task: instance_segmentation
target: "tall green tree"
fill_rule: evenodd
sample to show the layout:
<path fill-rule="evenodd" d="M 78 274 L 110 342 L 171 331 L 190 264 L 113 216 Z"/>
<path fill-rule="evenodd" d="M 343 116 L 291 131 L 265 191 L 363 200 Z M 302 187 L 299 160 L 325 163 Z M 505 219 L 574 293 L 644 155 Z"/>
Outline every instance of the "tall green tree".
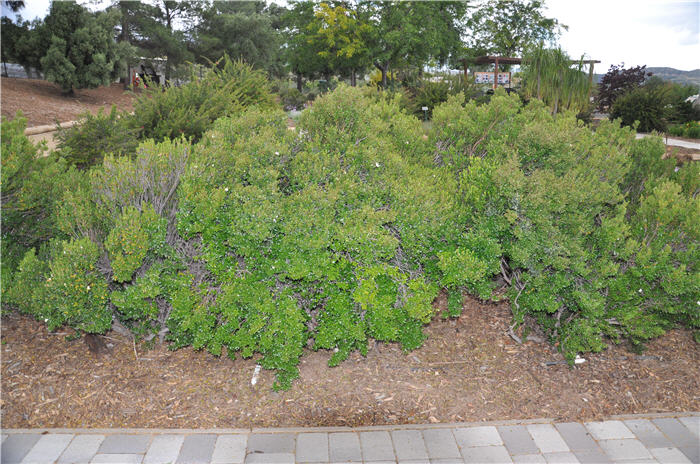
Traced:
<path fill-rule="evenodd" d="M 285 55 L 290 71 L 296 75 L 297 89 L 301 92 L 303 88 L 303 78 L 311 79 L 318 75 L 331 73 L 327 61 L 319 54 L 324 50 L 318 40 L 315 40 L 313 29 L 316 20 L 313 2 L 295 1 L 284 16 L 284 38 L 286 42 Z"/>
<path fill-rule="evenodd" d="M 255 67 L 270 70 L 277 64 L 280 51 L 280 36 L 273 26 L 273 19 L 265 8 L 265 4 L 261 2 L 233 2 L 215 1 L 210 7 L 203 10 L 201 22 L 196 29 L 194 51 L 197 56 L 197 61 L 205 64 L 216 61 L 226 54 L 235 59 L 242 59 Z"/>
<path fill-rule="evenodd" d="M 144 55 L 153 58 L 165 58 L 165 66 L 164 70 L 166 81 L 172 77 L 173 69 L 184 62 L 193 60 L 194 56 L 190 50 L 193 32 L 201 20 L 201 16 L 206 3 L 202 0 L 196 0 L 184 2 L 172 0 L 158 0 L 151 4 L 144 4 L 140 20 L 139 18 L 140 37 L 136 44 L 144 51 Z"/>
<path fill-rule="evenodd" d="M 356 73 L 365 69 L 371 65 L 370 51 L 368 42 L 372 33 L 372 26 L 361 18 L 357 10 L 342 4 L 332 5 L 323 1 L 317 7 L 315 13 L 316 20 L 311 25 L 312 31 L 315 35 L 314 39 L 322 49 L 319 53 L 321 57 L 329 62 L 329 67 L 338 74 L 349 74 L 352 87 L 356 85 Z"/>
<path fill-rule="evenodd" d="M 113 30 L 119 19 L 118 13 L 113 11 L 94 14 L 74 2 L 53 2 L 45 22 L 46 33 L 50 38 L 50 46 L 40 61 L 47 80 L 60 85 L 64 93 L 72 93 L 75 88 L 93 88 L 107 84 L 119 74 L 121 58 L 126 52 L 124 46 L 117 44 L 113 36 Z"/>
<path fill-rule="evenodd" d="M 540 99 L 552 108 L 552 113 L 557 113 L 563 109 L 582 110 L 587 107 L 591 85 L 588 75 L 583 72 L 583 61 L 575 62 L 560 48 L 547 49 L 541 42 L 538 46 L 528 48 L 523 57 L 523 63 L 524 89 L 527 96 Z"/>
<path fill-rule="evenodd" d="M 476 6 L 468 21 L 471 37 L 469 41 L 470 48 L 479 50 L 483 54 L 507 56 L 518 56 L 529 46 L 541 42 L 553 44 L 559 36 L 561 30 L 568 27 L 560 23 L 554 18 L 549 18 L 544 15 L 544 2 L 540 0 L 485 0 Z"/>
<path fill-rule="evenodd" d="M 467 11 L 465 2 L 378 2 L 360 3 L 361 8 L 366 9 L 364 13 L 370 20 L 373 27 L 373 34 L 370 46 L 374 66 L 382 72 L 382 85 L 386 87 L 388 71 L 391 67 L 422 66 L 432 59 L 438 64 L 447 63 L 454 54 L 462 48 L 462 37 L 466 23 L 466 15 Z"/>

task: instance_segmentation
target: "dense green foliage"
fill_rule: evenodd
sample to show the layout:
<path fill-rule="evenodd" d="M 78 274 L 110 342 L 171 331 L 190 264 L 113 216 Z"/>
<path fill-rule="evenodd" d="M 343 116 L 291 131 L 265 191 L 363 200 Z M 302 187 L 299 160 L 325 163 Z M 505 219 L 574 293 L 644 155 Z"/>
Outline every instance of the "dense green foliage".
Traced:
<path fill-rule="evenodd" d="M 135 157 L 107 157 L 66 189 L 53 219 L 62 237 L 24 255 L 5 300 L 56 327 L 64 323 L 84 332 L 103 332 L 112 324 L 123 325 L 142 338 L 164 337 L 176 348 L 190 345 L 217 355 L 256 357 L 262 366 L 277 371 L 277 387 L 287 388 L 298 373 L 297 366 L 305 348 L 334 350 L 329 364 L 336 365 L 354 351 L 367 353 L 369 339 L 398 343 L 407 351 L 423 344 L 423 326 L 437 314 L 433 302 L 441 288 L 449 291 L 447 316 L 459 315 L 463 290 L 484 299 L 495 298 L 496 277 L 503 277 L 513 311 L 512 335 L 517 337 L 526 321 L 536 321 L 570 361 L 580 352 L 603 349 L 608 339 L 639 344 L 677 324 L 700 330 L 698 260 L 700 237 L 700 173 L 697 163 L 674 169 L 674 161 L 661 159 L 663 145 L 659 139 L 635 140 L 633 131 L 606 120 L 593 132 L 579 123 L 571 112 L 554 115 L 536 99 L 524 107 L 518 96 L 497 92 L 489 104 L 479 105 L 458 93 L 436 109 L 428 141 L 418 119 L 403 112 L 390 94 L 369 96 L 342 85 L 303 113 L 296 132 L 287 130 L 285 113 L 260 106 L 217 119 L 196 144 L 187 139 L 142 142 Z"/>
<path fill-rule="evenodd" d="M 621 119 L 622 124 L 628 126 L 634 126 L 636 121 L 640 122 L 637 128 L 640 132 L 649 132 L 653 130 L 664 132 L 667 127 L 667 104 L 668 94 L 667 89 L 661 86 L 655 86 L 651 87 L 643 86 L 618 97 L 613 105 L 609 116 L 614 119 Z"/>
<path fill-rule="evenodd" d="M 151 138 L 158 140 L 182 137 L 198 140 L 218 117 L 239 113 L 251 105 L 259 105 L 269 109 L 275 106 L 268 82 L 262 73 L 239 61 L 232 61 L 226 56 L 200 78 L 195 73 L 195 67 L 190 67 L 191 81 L 179 87 L 167 87 L 151 86 L 135 100 L 133 114 L 117 111 L 114 106 L 108 115 L 101 110 L 96 116 L 86 112 L 75 126 L 58 130 L 59 155 L 80 168 L 88 167 L 101 162 L 106 154 L 134 156 L 139 141 Z"/>
<path fill-rule="evenodd" d="M 33 145 L 24 134 L 26 122 L 21 113 L 13 120 L 7 121 L 3 118 L 1 130 L 2 167 L 0 185 L 2 193 L 2 287 L 3 295 L 12 279 L 12 272 L 28 249 L 39 247 L 57 235 L 56 216 L 63 191 L 73 187 L 77 173 L 68 167 L 66 162 L 52 155 L 44 156 L 45 147 Z"/>
<path fill-rule="evenodd" d="M 575 62 L 560 48 L 546 49 L 541 42 L 538 46 L 529 47 L 523 57 L 523 75 L 524 83 L 523 88 L 525 96 L 529 98 L 534 97 L 543 101 L 551 107 L 554 113 L 565 109 L 577 111 L 586 111 L 590 103 L 591 83 L 588 76 L 583 71 L 583 61 Z"/>
<path fill-rule="evenodd" d="M 671 125 L 668 130 L 670 134 L 681 137 L 700 139 L 700 122 L 696 121 L 692 121 L 686 123 L 682 125 Z"/>
<path fill-rule="evenodd" d="M 101 162 L 105 154 L 110 153 L 118 155 L 130 155 L 134 153 L 138 143 L 136 137 L 136 130 L 131 127 L 130 119 L 128 113 L 120 114 L 113 104 L 111 111 L 106 115 L 102 108 L 95 116 L 89 112 L 84 113 L 75 125 L 68 128 L 59 128 L 56 135 L 61 152 L 61 156 L 73 164 L 80 167 L 87 167 Z"/>
<path fill-rule="evenodd" d="M 269 84 L 263 72 L 256 70 L 240 61 L 233 61 L 225 56 L 200 78 L 192 69 L 189 82 L 179 87 L 162 88 L 157 86 L 152 86 L 139 96 L 134 105 L 134 113 L 131 119 L 133 126 L 137 128 L 139 139 L 152 138 L 160 140 L 182 136 L 198 140 L 210 126 L 212 122 L 220 117 L 239 113 L 245 108 L 254 104 L 269 108 L 275 104 L 269 89 Z"/>
<path fill-rule="evenodd" d="M 50 44 L 40 62 L 47 80 L 56 83 L 66 92 L 82 88 L 93 88 L 109 84 L 120 72 L 121 58 L 129 52 L 126 44 L 118 44 L 112 35 L 112 30 L 118 19 L 117 15 L 110 13 L 91 14 L 86 8 L 72 2 L 52 2 L 49 14 L 45 20 L 46 33 L 50 38 Z"/>

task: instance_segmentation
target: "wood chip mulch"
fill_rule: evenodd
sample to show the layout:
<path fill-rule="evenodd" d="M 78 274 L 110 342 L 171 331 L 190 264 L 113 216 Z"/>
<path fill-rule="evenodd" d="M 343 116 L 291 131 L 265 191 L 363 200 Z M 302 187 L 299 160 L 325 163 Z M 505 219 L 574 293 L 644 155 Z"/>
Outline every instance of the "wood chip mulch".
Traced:
<path fill-rule="evenodd" d="M 328 368 L 329 351 L 307 352 L 300 364 L 301 376 L 286 393 L 271 390 L 275 374 L 264 370 L 255 386 L 251 385 L 256 359 L 233 360 L 187 349 L 171 351 L 162 346 L 149 349 L 112 334 L 103 340 L 112 346 L 108 354 L 94 355 L 82 340 L 66 341 L 67 332 L 48 333 L 44 324 L 12 312 L 2 317 L 2 382 L 1 418 L 4 428 L 47 427 L 161 427 L 165 428 L 317 426 L 352 426 L 409 423 L 503 420 L 550 417 L 560 421 L 598 419 L 615 414 L 700 410 L 700 350 L 689 331 L 677 329 L 649 343 L 643 356 L 627 350 L 625 346 L 612 346 L 602 353 L 586 355 L 586 362 L 573 368 L 560 364 L 548 366 L 544 364 L 564 359 L 547 343 L 516 344 L 506 335 L 510 314 L 507 303 L 489 304 L 467 298 L 463 315 L 458 320 L 437 320 L 425 329 L 429 337 L 422 348 L 404 354 L 396 344 L 373 344 L 366 359 L 356 353 L 338 367 Z"/>

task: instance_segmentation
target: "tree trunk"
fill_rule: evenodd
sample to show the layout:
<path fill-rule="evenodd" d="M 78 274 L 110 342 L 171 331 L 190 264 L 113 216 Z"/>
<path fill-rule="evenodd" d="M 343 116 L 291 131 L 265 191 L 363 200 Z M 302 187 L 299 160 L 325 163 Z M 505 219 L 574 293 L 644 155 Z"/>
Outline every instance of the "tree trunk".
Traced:
<path fill-rule="evenodd" d="M 382 88 L 385 89 L 387 88 L 387 75 L 388 63 L 383 65 L 379 64 L 381 63 L 375 61 L 374 65 L 381 71 L 382 77 Z"/>
<path fill-rule="evenodd" d="M 6 63 L 7 65 L 7 63 L 3 61 L 3 66 L 4 70 L 3 75 L 4 77 L 8 77 L 8 73 Z"/>
<path fill-rule="evenodd" d="M 356 72 L 353 68 L 353 70 L 351 70 L 351 86 L 354 87 L 356 86 Z"/>
<path fill-rule="evenodd" d="M 298 91 L 301 92 L 303 91 L 303 83 L 302 78 L 303 80 L 302 74 L 299 72 L 297 72 L 296 75 L 296 86 Z"/>

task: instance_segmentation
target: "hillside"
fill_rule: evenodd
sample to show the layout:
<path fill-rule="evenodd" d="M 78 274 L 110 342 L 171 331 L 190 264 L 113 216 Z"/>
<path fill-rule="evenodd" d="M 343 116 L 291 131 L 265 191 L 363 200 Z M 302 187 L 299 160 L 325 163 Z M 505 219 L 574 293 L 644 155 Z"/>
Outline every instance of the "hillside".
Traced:
<path fill-rule="evenodd" d="M 688 84 L 698 86 L 700 87 L 700 69 L 696 69 L 691 71 L 683 71 L 668 67 L 647 67 L 647 70 L 657 76 L 665 80 L 682 84 Z M 595 82 L 598 83 L 604 74 L 599 74 L 595 73 Z"/>

